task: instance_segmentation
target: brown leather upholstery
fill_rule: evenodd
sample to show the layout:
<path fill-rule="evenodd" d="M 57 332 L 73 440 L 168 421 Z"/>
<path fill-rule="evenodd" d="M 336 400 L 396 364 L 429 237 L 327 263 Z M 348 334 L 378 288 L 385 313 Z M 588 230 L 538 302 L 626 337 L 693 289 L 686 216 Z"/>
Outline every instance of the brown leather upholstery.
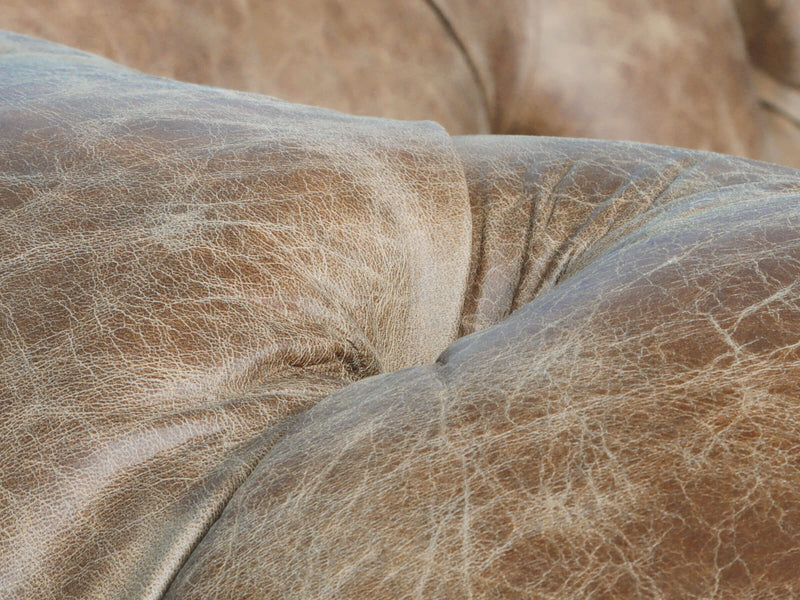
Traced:
<path fill-rule="evenodd" d="M 274 95 L 290 101 L 328 107 L 352 113 L 406 119 L 430 119 L 441 123 L 451 134 L 504 133 L 623 139 L 725 152 L 800 167 L 800 60 L 800 1 L 732 0 L 590 0 L 578 3 L 535 0 L 430 0 L 366 2 L 359 0 L 303 0 L 256 2 L 233 0 L 6 0 L 0 14 L 0 28 L 35 35 L 98 53 L 147 72 L 188 81 Z"/>
<path fill-rule="evenodd" d="M 455 342 L 431 365 L 369 379 L 333 394 L 297 419 L 238 490 L 173 582 L 167 598 L 200 599 L 221 592 L 225 598 L 738 598 L 794 598 L 800 591 L 799 427 L 800 329 L 796 267 L 800 256 L 798 174 L 729 158 L 664 148 L 567 140 L 469 138 L 455 141 L 466 164 L 474 206 L 482 213 L 474 276 L 468 318 L 491 323 L 513 305 L 534 298 L 501 323 Z"/>
<path fill-rule="evenodd" d="M 457 332 L 469 260 L 470 213 L 462 167 L 447 135 L 439 126 L 357 118 L 245 94 L 193 86 L 140 75 L 93 56 L 11 34 L 0 37 L 0 278 L 0 385 L 2 473 L 0 477 L 0 579 L 15 598 L 151 598 L 164 586 L 231 493 L 261 457 L 281 420 L 349 383 L 369 375 L 433 361 Z"/>
<path fill-rule="evenodd" d="M 360 118 L 246 94 L 183 84 L 126 70 L 97 57 L 13 34 L 0 39 L 0 577 L 4 598 L 586 598 L 792 598 L 800 595 L 800 308 L 800 172 L 709 153 L 629 143 L 523 137 L 450 137 L 437 125 Z"/>

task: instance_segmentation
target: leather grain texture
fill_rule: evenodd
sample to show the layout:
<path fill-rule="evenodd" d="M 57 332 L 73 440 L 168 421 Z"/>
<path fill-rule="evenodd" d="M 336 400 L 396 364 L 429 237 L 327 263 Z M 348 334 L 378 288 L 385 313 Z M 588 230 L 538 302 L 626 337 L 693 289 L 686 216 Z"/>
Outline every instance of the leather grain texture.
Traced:
<path fill-rule="evenodd" d="M 438 125 L 353 116 L 264 97 L 144 75 L 90 54 L 12 33 L 1 33 L 0 49 L 0 597 L 16 599 L 294 598 L 787 599 L 800 596 L 800 171 L 731 156 L 637 143 L 514 136 L 451 137 Z"/>
<path fill-rule="evenodd" d="M 466 164 L 474 204 L 483 211 L 476 262 L 465 318 L 466 329 L 502 322 L 457 340 L 431 365 L 366 379 L 329 396 L 301 416 L 237 491 L 173 583 L 167 598 L 390 598 L 673 599 L 686 598 L 789 599 L 800 593 L 799 463 L 800 319 L 797 267 L 800 256 L 800 177 L 796 171 L 716 155 L 634 144 L 549 139 L 492 137 L 456 140 Z"/>
<path fill-rule="evenodd" d="M 251 95 L 178 83 L 121 69 L 96 57 L 8 33 L 0 38 L 0 282 L 0 404 L 3 410 L 0 588 L 15 598 L 155 598 L 225 499 L 264 450 L 252 442 L 291 413 L 364 376 L 432 361 L 456 335 L 469 261 L 470 211 L 461 167 L 449 138 L 439 126 L 357 118 Z"/>

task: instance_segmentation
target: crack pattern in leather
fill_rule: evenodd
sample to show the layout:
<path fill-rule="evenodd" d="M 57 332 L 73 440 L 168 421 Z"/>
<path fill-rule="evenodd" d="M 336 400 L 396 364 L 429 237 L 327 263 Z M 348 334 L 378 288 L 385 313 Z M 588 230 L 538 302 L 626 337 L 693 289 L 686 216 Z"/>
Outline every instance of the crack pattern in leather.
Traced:
<path fill-rule="evenodd" d="M 456 333 L 468 263 L 469 209 L 461 169 L 447 136 L 437 126 L 361 119 L 244 94 L 180 84 L 123 70 L 97 58 L 11 35 L 1 37 L 0 240 L 0 370 L 3 440 L 0 588 L 15 598 L 157 597 L 196 539 L 263 449 L 249 442 L 278 422 L 344 385 L 371 374 L 432 361 Z"/>
<path fill-rule="evenodd" d="M 483 203 L 485 248 L 480 267 L 507 268 L 506 287 L 471 287 L 489 305 L 507 302 L 519 272 L 519 231 L 531 225 L 503 214 L 527 203 L 531 219 L 542 218 L 569 233 L 554 248 L 584 243 L 587 228 L 595 231 L 600 251 L 548 289 L 535 285 L 538 295 L 499 324 L 454 342 L 433 365 L 376 377 L 340 390 L 308 411 L 276 445 L 238 491 L 176 579 L 167 598 L 202 598 L 220 589 L 231 598 L 735 598 L 791 598 L 800 591 L 800 512 L 797 508 L 798 462 L 799 292 L 796 279 L 800 250 L 797 172 L 768 165 L 668 148 L 586 141 L 484 138 L 458 141 L 487 193 L 481 197 L 471 185 L 474 206 Z M 521 166 L 524 174 L 548 189 L 549 208 L 538 213 L 528 196 L 513 195 Z M 640 187 L 642 211 L 632 210 L 618 185 L 623 178 Z M 572 195 L 560 199 L 569 218 L 555 220 L 552 191 L 569 182 Z M 517 230 L 486 227 L 495 216 L 498 223 L 516 225 Z M 605 202 L 591 201 L 601 189 Z M 615 227 L 623 231 L 604 242 Z"/>
<path fill-rule="evenodd" d="M 0 478 L 0 589 L 8 598 L 687 598 L 783 599 L 800 595 L 800 428 L 798 424 L 800 307 L 800 174 L 790 169 L 715 154 L 629 143 L 518 137 L 450 138 L 436 126 L 355 117 L 251 95 L 151 78 L 79 52 L 9 33 L 0 36 Z"/>

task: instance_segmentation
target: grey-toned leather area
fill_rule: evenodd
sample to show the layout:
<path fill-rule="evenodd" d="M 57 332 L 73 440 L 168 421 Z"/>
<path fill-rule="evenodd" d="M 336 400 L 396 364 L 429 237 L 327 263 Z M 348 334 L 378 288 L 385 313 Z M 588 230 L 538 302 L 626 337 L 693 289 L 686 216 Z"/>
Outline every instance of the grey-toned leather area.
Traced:
<path fill-rule="evenodd" d="M 0 35 L 0 421 L 2 425 L 0 488 L 0 589 L 14 598 L 154 598 L 233 488 L 264 450 L 270 427 L 333 391 L 364 376 L 431 361 L 456 336 L 469 262 L 470 212 L 462 169 L 448 136 L 437 126 L 358 118 L 246 94 L 176 83 L 125 70 L 96 57 L 11 34 Z"/>
<path fill-rule="evenodd" d="M 800 171 L 704 152 L 629 143 L 505 136 L 451 138 L 437 125 L 362 118 L 262 97 L 146 76 L 67 48 L 4 32 L 0 37 L 0 594 L 16 599 L 515 598 L 546 599 L 782 599 L 800 596 L 800 367 L 797 354 L 800 335 Z"/>

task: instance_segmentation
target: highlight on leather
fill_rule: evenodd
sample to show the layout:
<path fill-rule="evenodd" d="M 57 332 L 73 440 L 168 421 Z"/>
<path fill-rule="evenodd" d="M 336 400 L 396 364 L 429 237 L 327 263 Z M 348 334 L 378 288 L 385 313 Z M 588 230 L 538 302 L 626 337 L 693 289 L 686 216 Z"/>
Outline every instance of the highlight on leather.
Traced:
<path fill-rule="evenodd" d="M 437 125 L 358 117 L 259 96 L 144 75 L 81 51 L 10 33 L 0 35 L 0 533 L 0 588 L 8 598 L 315 598 L 791 598 L 800 594 L 800 289 L 800 171 L 719 154 L 635 143 L 517 136 L 450 136 Z"/>

